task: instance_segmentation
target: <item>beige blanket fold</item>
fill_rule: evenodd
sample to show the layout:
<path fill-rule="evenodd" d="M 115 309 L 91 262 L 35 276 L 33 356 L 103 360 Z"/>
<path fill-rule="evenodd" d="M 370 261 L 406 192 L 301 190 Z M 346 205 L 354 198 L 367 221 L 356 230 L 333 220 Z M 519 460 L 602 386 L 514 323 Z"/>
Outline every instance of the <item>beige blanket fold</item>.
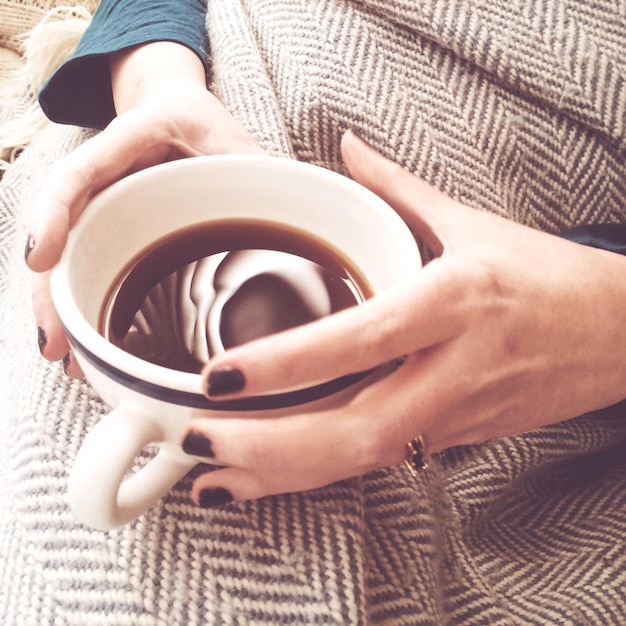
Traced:
<path fill-rule="evenodd" d="M 209 511 L 197 509 L 189 498 L 190 476 L 136 523 L 107 534 L 78 525 L 64 501 L 68 474 L 83 437 L 108 409 L 86 383 L 66 380 L 59 364 L 45 364 L 39 357 L 23 255 L 26 211 L 53 162 L 84 139 L 83 131 L 48 124 L 9 167 L 0 186 L 0 615 L 7 626 L 314 625 L 614 625 L 626 623 L 626 405 L 514 437 L 448 450 L 414 479 L 404 468 L 390 468 L 311 492 L 262 499 Z M 626 168 L 624 134 L 626 103 L 626 22 L 624 2 L 496 0 L 208 0 L 207 24 L 212 54 L 212 89 L 268 150 L 344 172 L 338 147 L 342 132 L 351 127 L 385 153 L 457 199 L 550 233 L 585 221 L 626 221 Z"/>
<path fill-rule="evenodd" d="M 4 169 L 24 147 L 28 145 L 36 132 L 45 126 L 46 120 L 36 101 L 36 95 L 46 79 L 73 51 L 98 4 L 98 0 L 0 0 L 0 169 Z"/>

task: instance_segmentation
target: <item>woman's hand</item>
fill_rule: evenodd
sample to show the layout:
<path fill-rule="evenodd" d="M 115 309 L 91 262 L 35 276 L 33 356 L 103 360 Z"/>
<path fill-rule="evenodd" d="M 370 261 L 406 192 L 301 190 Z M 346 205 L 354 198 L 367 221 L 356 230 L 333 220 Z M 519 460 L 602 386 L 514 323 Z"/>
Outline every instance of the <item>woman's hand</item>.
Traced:
<path fill-rule="evenodd" d="M 42 353 L 49 360 L 65 359 L 66 373 L 76 376 L 82 375 L 78 366 L 70 357 L 68 344 L 52 303 L 48 283 L 48 272 L 60 258 L 70 229 L 95 194 L 128 174 L 155 164 L 186 157 L 216 153 L 261 151 L 256 141 L 228 112 L 207 89 L 203 64 L 193 52 L 181 45 L 169 42 L 158 42 L 113 55 L 111 62 L 113 92 L 118 115 L 103 132 L 86 142 L 58 163 L 48 177 L 36 201 L 29 223 L 29 237 L 27 245 L 27 263 L 34 272 L 32 279 L 33 307 L 39 330 L 39 342 Z"/>
<path fill-rule="evenodd" d="M 208 396 L 222 399 L 273 392 L 365 369 L 407 355 L 403 365 L 392 374 L 360 392 L 349 404 L 338 409 L 274 419 L 194 419 L 182 444 L 186 450 L 229 466 L 199 477 L 193 487 L 193 499 L 205 506 L 312 488 L 404 461 L 406 443 L 422 433 L 431 452 L 530 430 L 606 406 L 626 397 L 626 333 L 623 311 L 626 294 L 626 259 L 533 230 L 457 203 L 382 157 L 349 132 L 342 145 L 344 158 L 354 178 L 385 198 L 438 256 L 416 275 L 411 285 L 376 297 L 362 305 L 299 328 L 252 342 L 215 357 L 204 370 Z"/>

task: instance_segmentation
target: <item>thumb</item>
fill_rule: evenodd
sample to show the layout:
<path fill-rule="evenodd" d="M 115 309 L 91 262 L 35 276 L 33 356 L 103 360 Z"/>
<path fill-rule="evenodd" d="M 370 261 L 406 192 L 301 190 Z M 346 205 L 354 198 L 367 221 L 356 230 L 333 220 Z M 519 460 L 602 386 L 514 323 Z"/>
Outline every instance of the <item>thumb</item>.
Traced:
<path fill-rule="evenodd" d="M 136 109 L 131 109 L 113 120 L 105 130 L 89 139 L 57 162 L 45 181 L 34 202 L 29 219 L 29 246 L 27 262 L 32 271 L 41 272 L 50 269 L 60 258 L 70 230 L 95 195 L 102 190 L 132 172 L 165 160 L 170 148 L 169 138 L 163 139 L 163 133 L 158 132 L 158 118 L 149 116 Z"/>
<path fill-rule="evenodd" d="M 81 209 L 86 204 L 88 197 L 87 192 L 80 197 L 75 197 L 68 191 L 70 187 L 62 188 L 59 181 L 68 181 L 59 163 L 42 187 L 30 212 L 26 253 L 26 261 L 31 270 L 38 272 L 44 272 L 53 267 L 60 257 L 66 242 L 71 225 L 72 211 L 80 201 Z"/>
<path fill-rule="evenodd" d="M 413 231 L 432 251 L 437 257 L 445 251 L 449 251 L 458 243 L 467 239 L 467 228 L 471 227 L 477 211 L 455 201 L 397 164 L 385 158 L 349 130 L 343 137 L 341 146 L 343 158 L 354 180 L 371 190 L 392 206 Z"/>

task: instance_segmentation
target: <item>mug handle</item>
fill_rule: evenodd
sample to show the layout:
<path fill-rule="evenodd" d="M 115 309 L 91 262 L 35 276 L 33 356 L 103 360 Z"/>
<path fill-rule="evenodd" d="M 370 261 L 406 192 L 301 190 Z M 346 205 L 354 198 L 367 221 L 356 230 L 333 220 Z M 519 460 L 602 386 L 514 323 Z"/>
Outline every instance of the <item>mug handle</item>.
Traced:
<path fill-rule="evenodd" d="M 149 444 L 163 439 L 163 433 L 158 424 L 146 417 L 117 408 L 100 420 L 85 439 L 77 455 L 69 478 L 68 493 L 69 504 L 77 518 L 84 523 L 98 530 L 112 530 L 120 527 L 135 519 L 145 512 L 173 487 L 198 462 L 193 458 L 185 459 L 181 455 L 177 455 L 171 445 L 162 446 L 156 456 L 130 477 L 125 476 L 141 451 Z"/>

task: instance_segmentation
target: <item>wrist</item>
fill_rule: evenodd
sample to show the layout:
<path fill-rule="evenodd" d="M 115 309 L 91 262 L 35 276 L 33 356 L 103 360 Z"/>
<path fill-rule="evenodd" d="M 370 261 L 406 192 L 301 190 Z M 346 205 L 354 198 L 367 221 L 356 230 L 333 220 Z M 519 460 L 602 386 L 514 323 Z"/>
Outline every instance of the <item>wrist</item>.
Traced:
<path fill-rule="evenodd" d="M 111 54 L 109 60 L 114 103 L 117 114 L 145 103 L 164 98 L 170 98 L 175 94 L 191 89 L 199 89 L 206 90 L 206 78 L 204 65 L 198 56 L 190 49 L 179 43 L 167 41 L 158 41 L 137 46 Z"/>

